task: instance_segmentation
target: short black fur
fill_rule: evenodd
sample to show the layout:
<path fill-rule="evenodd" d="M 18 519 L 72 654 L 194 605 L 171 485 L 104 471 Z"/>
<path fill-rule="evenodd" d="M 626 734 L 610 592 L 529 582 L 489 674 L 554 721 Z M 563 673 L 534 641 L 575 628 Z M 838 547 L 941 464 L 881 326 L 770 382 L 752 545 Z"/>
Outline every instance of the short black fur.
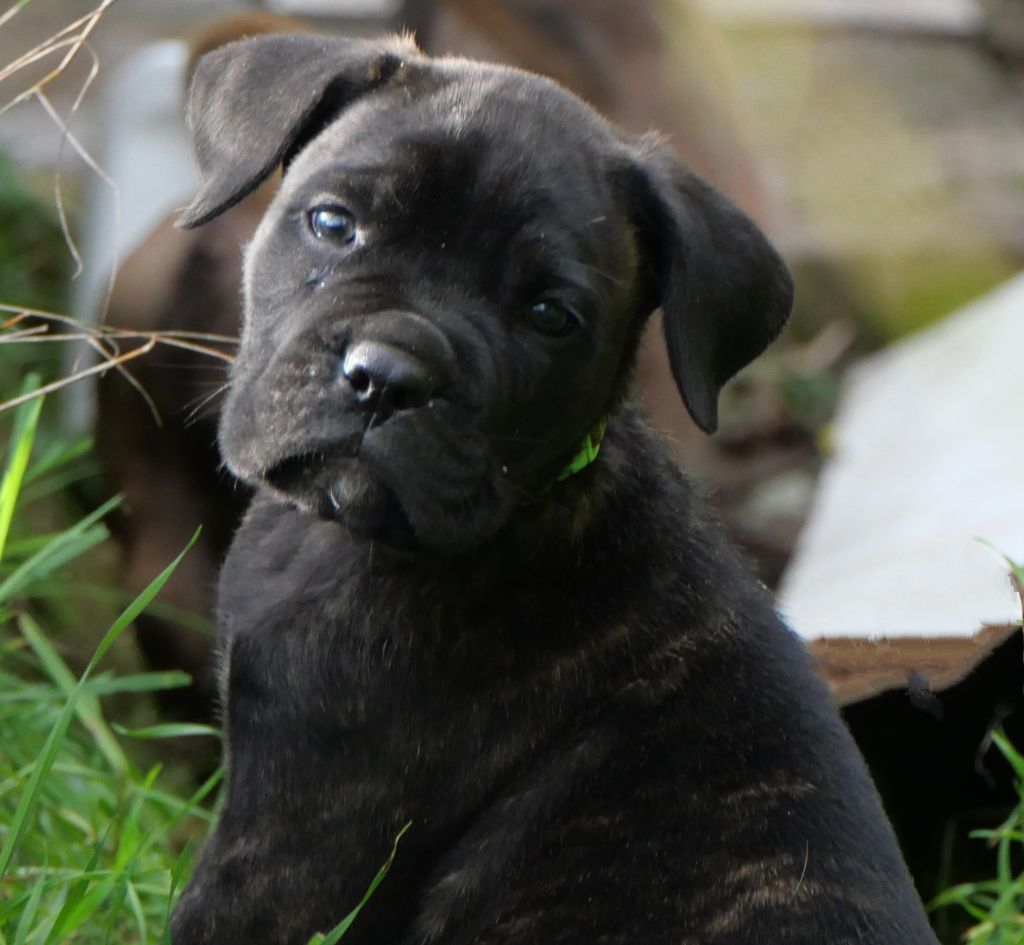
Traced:
<path fill-rule="evenodd" d="M 220 438 L 229 467 L 258 491 L 222 572 L 219 624 L 229 775 L 225 808 L 173 917 L 174 945 L 299 945 L 332 926 L 358 902 L 403 824 L 411 822 L 389 875 L 344 939 L 347 945 L 500 943 L 692 945 L 935 945 L 865 768 L 800 644 L 702 510 L 690 486 L 624 398 L 633 355 L 645 317 L 661 304 L 676 380 L 698 423 L 713 429 L 718 388 L 777 335 L 792 300 L 785 266 L 750 220 L 649 140 L 628 140 L 560 88 L 536 76 L 458 60 L 428 60 L 404 39 L 364 43 L 286 37 L 229 46 L 200 66 L 189 109 L 204 181 L 185 222 L 198 223 L 225 208 L 300 143 L 246 259 L 246 325 Z M 356 220 L 356 237 L 343 244 L 319 239 L 308 225 L 312 207 L 341 207 Z M 551 299 L 577 316 L 571 331 L 553 338 L 530 325 L 532 306 Z M 601 418 L 608 426 L 597 461 L 564 480 L 560 473 Z M 305 127 L 338 75 L 345 77 L 346 103 L 322 129 Z"/>

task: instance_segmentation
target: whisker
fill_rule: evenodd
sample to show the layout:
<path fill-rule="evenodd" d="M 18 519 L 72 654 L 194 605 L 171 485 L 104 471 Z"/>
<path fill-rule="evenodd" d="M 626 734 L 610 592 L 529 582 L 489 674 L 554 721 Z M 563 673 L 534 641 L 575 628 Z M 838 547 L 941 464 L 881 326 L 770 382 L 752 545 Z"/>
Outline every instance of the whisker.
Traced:
<path fill-rule="evenodd" d="M 188 410 L 183 422 L 185 428 L 191 427 L 201 419 L 212 414 L 204 414 L 203 410 L 211 404 L 230 387 L 230 380 L 222 384 L 216 386 L 214 390 L 191 401 L 186 406 Z"/>

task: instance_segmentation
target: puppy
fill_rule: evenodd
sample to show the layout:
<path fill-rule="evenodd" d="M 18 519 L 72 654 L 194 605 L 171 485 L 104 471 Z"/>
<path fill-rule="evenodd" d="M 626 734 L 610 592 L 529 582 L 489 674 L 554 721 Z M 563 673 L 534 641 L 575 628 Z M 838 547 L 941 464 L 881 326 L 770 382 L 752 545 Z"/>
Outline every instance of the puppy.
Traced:
<path fill-rule="evenodd" d="M 515 70 L 422 55 L 408 39 L 361 41 L 302 36 L 260 37 L 213 52 L 198 67 L 189 112 L 202 189 L 180 222 L 190 228 L 216 217 L 283 164 L 284 180 L 245 255 L 243 336 L 219 435 L 229 468 L 258 491 L 221 574 L 219 624 L 229 775 L 223 810 L 173 918 L 174 945 L 299 944 L 334 925 L 359 901 L 403 825 L 410 823 L 390 872 L 345 937 L 346 945 L 557 943 L 564 945 L 935 945 L 867 773 L 802 648 L 701 510 L 691 488 L 624 397 L 644 318 L 661 306 L 676 384 L 698 425 L 714 430 L 719 387 L 775 338 L 791 307 L 791 285 L 785 266 L 753 223 L 650 139 L 629 139 L 552 82 Z"/>

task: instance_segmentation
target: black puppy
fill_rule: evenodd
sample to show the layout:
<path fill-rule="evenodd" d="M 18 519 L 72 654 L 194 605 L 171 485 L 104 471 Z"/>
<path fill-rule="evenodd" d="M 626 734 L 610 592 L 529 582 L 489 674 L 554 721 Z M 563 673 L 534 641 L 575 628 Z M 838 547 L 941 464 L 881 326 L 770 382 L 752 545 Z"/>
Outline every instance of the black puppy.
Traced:
<path fill-rule="evenodd" d="M 246 253 L 244 334 L 220 435 L 228 466 L 259 491 L 224 567 L 219 598 L 229 775 L 225 807 L 173 918 L 174 945 L 300 943 L 335 924 L 359 900 L 403 825 L 411 821 L 391 872 L 344 939 L 358 945 L 513 943 L 580 945 L 920 945 L 935 943 L 867 774 L 801 647 L 711 524 L 658 439 L 623 401 L 643 319 L 660 304 L 675 375 L 690 413 L 710 431 L 720 385 L 772 341 L 789 312 L 792 286 L 782 262 L 750 221 L 649 139 L 629 140 L 557 85 L 522 72 L 453 59 L 428 60 L 406 39 L 370 42 L 281 35 L 231 45 L 203 60 L 191 93 L 190 120 L 203 186 L 182 224 L 209 221 L 283 163 L 284 182 Z"/>

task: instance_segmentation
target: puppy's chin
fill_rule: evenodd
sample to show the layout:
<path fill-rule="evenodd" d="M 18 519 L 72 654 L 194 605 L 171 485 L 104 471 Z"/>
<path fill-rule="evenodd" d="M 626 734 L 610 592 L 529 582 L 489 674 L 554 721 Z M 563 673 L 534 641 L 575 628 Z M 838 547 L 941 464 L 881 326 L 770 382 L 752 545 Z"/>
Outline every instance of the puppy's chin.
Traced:
<path fill-rule="evenodd" d="M 409 520 L 393 492 L 368 470 L 365 464 L 355 457 L 318 454 L 308 454 L 289 458 L 274 464 L 261 475 L 259 485 L 305 513 L 324 519 L 338 522 L 355 534 L 407 550 L 419 545 Z"/>
<path fill-rule="evenodd" d="M 263 472 L 255 484 L 305 513 L 341 524 L 359 538 L 369 539 L 398 549 L 448 557 L 472 551 L 493 537 L 511 517 L 516 507 L 515 490 L 502 481 L 482 472 L 472 484 L 461 480 L 446 487 L 415 464 L 379 462 L 368 449 L 363 457 L 313 452 L 281 460 Z"/>

